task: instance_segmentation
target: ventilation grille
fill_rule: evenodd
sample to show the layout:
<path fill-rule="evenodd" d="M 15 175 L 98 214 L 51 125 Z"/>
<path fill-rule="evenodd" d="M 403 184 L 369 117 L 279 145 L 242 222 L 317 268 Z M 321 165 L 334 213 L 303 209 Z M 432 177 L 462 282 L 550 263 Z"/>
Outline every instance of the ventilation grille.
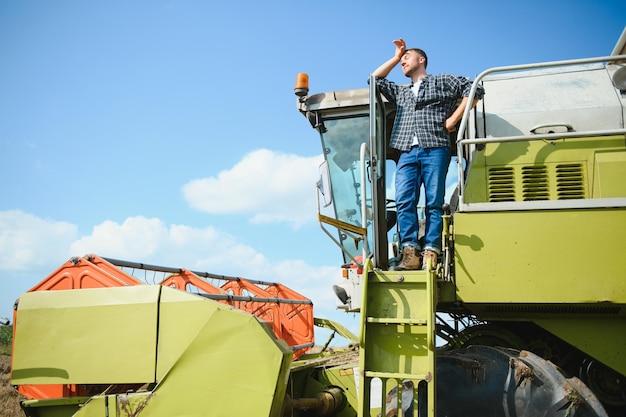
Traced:
<path fill-rule="evenodd" d="M 522 201 L 549 200 L 549 188 L 548 171 L 546 166 L 532 166 L 530 167 L 523 167 L 521 171 L 523 190 L 523 196 Z"/>
<path fill-rule="evenodd" d="M 564 199 L 580 199 L 585 198 L 584 180 L 582 165 L 580 164 L 561 164 L 556 167 L 557 191 L 557 199 L 563 200 Z"/>
<path fill-rule="evenodd" d="M 533 165 L 525 166 L 509 166 L 489 167 L 488 172 L 488 194 L 490 202 L 536 201 L 582 199 L 587 197 L 584 165 L 580 163 Z"/>
<path fill-rule="evenodd" d="M 489 200 L 492 202 L 498 202 L 515 201 L 515 175 L 512 167 L 494 167 L 489 169 Z"/>

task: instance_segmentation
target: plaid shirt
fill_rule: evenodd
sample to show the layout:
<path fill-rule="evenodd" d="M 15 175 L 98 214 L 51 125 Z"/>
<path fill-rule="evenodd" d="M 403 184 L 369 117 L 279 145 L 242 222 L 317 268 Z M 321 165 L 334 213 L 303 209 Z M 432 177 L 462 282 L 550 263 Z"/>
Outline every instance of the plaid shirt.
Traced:
<path fill-rule="evenodd" d="M 423 78 L 416 98 L 412 88 L 413 84 L 409 85 L 398 85 L 384 78 L 376 78 L 377 83 L 383 95 L 397 106 L 395 120 L 390 141 L 390 146 L 401 151 L 408 151 L 413 145 L 413 140 L 416 135 L 418 146 L 423 148 L 442 147 L 450 146 L 450 135 L 445 126 L 445 121 L 454 111 L 458 105 L 458 100 L 469 95 L 472 83 L 468 78 L 447 74 L 429 75 Z M 483 87 L 479 86 L 476 92 L 475 99 L 481 99 L 485 93 Z"/>

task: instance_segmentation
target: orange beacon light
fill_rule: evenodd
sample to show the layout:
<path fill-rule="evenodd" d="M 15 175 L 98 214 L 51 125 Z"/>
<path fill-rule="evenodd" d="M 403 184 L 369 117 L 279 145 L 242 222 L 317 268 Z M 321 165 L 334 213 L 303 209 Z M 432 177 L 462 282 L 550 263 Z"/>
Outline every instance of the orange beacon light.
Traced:
<path fill-rule="evenodd" d="M 298 73 L 296 79 L 296 84 L 294 89 L 294 93 L 299 97 L 303 97 L 307 95 L 309 91 L 309 81 L 308 74 L 304 73 Z"/>

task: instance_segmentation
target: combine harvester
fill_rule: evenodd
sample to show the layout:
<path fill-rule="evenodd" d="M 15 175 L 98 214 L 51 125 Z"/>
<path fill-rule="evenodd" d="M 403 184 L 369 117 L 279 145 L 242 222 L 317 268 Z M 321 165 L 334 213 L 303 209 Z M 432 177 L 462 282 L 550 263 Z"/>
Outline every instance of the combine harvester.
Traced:
<path fill-rule="evenodd" d="M 311 301 L 278 284 L 85 256 L 72 259 L 20 298 L 15 313 L 12 383 L 28 398 L 22 403 L 26 416 L 85 417 L 183 416 L 492 417 L 623 417 L 626 413 L 626 261 L 622 238 L 626 223 L 626 30 L 610 56 L 488 69 L 475 78 L 487 91 L 474 110 L 466 109 L 453 148 L 458 159 L 458 185 L 444 217 L 444 252 L 439 263 L 421 271 L 391 271 L 398 254 L 393 196 L 387 195 L 396 157 L 386 146 L 395 115 L 395 106 L 380 95 L 371 79 L 369 88 L 308 95 L 308 75 L 299 74 L 296 87 L 297 107 L 320 136 L 325 159 L 318 184 L 320 225 L 344 255 L 343 284 L 334 286 L 338 308 L 361 315 L 359 339 L 337 324 L 313 317 Z M 325 325 L 353 342 L 347 349 L 313 352 L 313 325 Z M 146 277 L 152 272 L 165 274 L 150 285 L 136 278 L 137 270 Z"/>

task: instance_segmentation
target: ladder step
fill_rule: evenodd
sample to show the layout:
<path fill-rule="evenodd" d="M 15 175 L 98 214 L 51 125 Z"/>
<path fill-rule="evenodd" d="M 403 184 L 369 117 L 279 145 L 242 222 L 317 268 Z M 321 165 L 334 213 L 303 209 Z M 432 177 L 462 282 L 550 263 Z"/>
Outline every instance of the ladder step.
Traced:
<path fill-rule="evenodd" d="M 404 283 L 407 284 L 424 284 L 429 280 L 426 271 L 403 271 L 401 272 L 388 272 L 377 274 L 369 274 L 368 280 L 370 284 L 391 284 L 391 285 Z"/>
<path fill-rule="evenodd" d="M 364 376 L 370 378 L 393 379 L 400 379 L 405 380 L 403 379 L 418 380 L 424 380 L 428 382 L 432 380 L 432 376 L 429 371 L 426 375 L 420 374 L 394 373 L 384 372 L 365 371 Z"/>
<path fill-rule="evenodd" d="M 367 317 L 366 319 L 367 323 L 386 324 L 393 324 L 414 325 L 423 326 L 427 325 L 428 321 L 427 319 L 414 319 L 392 318 L 383 318 Z"/>

